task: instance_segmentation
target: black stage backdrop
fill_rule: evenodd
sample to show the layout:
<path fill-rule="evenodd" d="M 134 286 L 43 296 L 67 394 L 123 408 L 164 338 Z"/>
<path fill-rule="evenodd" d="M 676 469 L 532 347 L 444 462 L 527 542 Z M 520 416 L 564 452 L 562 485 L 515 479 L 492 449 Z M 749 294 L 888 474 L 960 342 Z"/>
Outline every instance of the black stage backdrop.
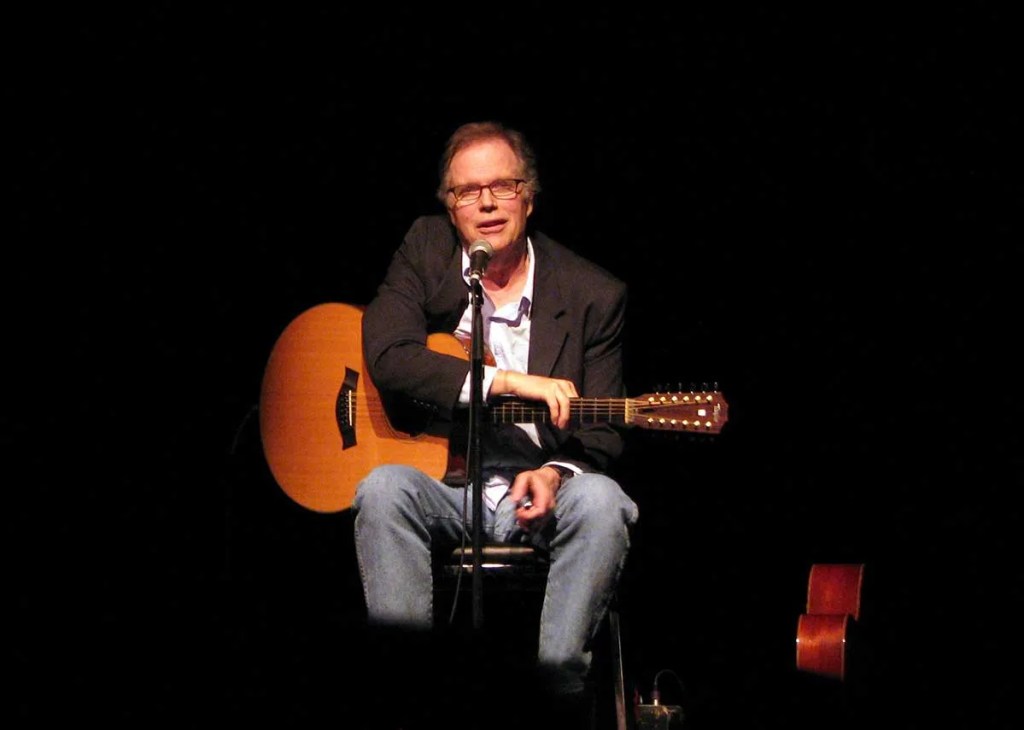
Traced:
<path fill-rule="evenodd" d="M 262 458 L 256 424 L 262 370 L 279 333 L 300 312 L 322 302 L 366 303 L 412 218 L 432 211 L 437 158 L 448 132 L 466 120 L 498 118 L 525 131 L 538 150 L 543 187 L 535 225 L 620 275 L 632 288 L 627 380 L 631 394 L 715 384 L 730 401 L 730 420 L 720 437 L 698 441 L 631 430 L 625 469 L 642 514 L 623 590 L 627 685 L 647 699 L 656 673 L 671 669 L 662 693 L 684 706 L 693 727 L 859 726 L 886 719 L 904 726 L 1009 727 L 1005 637 L 1012 632 L 1021 576 L 1009 548 L 1017 542 L 1021 473 L 1018 416 L 1020 128 L 1009 12 L 986 2 L 915 14 L 861 5 L 841 10 L 594 9 L 557 16 L 540 4 L 428 9 L 253 9 L 243 4 L 207 3 L 200 10 L 157 4 L 114 12 L 35 13 L 12 19 L 7 100 L 15 162 L 6 264 L 8 407 L 4 409 L 13 532 L 11 595 L 18 717 L 198 721 L 255 719 L 340 726 L 379 710 L 364 706 L 368 683 L 402 688 L 419 680 L 396 666 L 391 676 L 365 676 L 361 596 L 347 512 L 318 514 L 293 503 L 273 481 Z M 816 681 L 794 669 L 795 633 L 813 563 L 863 562 L 865 680 L 855 687 Z"/>

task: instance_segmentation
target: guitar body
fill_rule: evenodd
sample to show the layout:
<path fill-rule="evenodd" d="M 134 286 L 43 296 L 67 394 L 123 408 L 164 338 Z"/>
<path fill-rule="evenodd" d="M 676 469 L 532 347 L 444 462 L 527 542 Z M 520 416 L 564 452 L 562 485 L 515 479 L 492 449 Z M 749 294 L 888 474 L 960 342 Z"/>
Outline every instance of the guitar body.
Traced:
<path fill-rule="evenodd" d="M 469 429 L 463 421 L 428 423 L 397 403 L 385 404 L 367 372 L 362 353 L 362 307 L 341 303 L 323 303 L 303 312 L 286 327 L 273 347 L 262 381 L 259 413 L 260 431 L 265 458 L 277 483 L 296 503 L 318 512 L 337 512 L 351 507 L 358 482 L 376 466 L 391 463 L 410 465 L 442 481 L 457 484 L 466 481 L 465 432 Z M 728 420 L 728 406 L 720 392 L 648 394 L 638 399 L 614 398 L 571 398 L 572 419 L 578 423 L 616 423 L 663 431 L 717 434 Z M 486 405 L 486 413 L 493 423 L 546 423 L 549 417 L 547 405 L 501 397 Z M 448 333 L 430 335 L 425 345 L 433 351 L 469 361 L 467 345 Z"/>
<path fill-rule="evenodd" d="M 317 512 L 335 512 L 351 507 L 358 480 L 378 465 L 392 462 L 412 465 L 439 479 L 445 476 L 448 463 L 449 441 L 444 435 L 404 433 L 393 428 L 362 359 L 361 308 L 343 303 L 325 303 L 307 310 L 290 323 L 275 344 L 264 373 L 260 401 L 260 431 L 265 457 L 277 483 L 295 502 Z M 455 338 L 444 338 L 430 347 L 449 354 L 465 356 Z"/>

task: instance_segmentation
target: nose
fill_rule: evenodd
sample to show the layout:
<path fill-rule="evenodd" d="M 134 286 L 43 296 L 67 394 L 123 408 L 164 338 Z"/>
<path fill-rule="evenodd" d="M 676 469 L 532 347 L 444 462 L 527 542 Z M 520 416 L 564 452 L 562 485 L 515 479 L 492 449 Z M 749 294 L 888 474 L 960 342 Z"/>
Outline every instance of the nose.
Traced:
<path fill-rule="evenodd" d="M 495 198 L 489 186 L 484 186 L 481 190 L 479 201 L 479 206 L 482 208 L 492 208 L 497 207 L 497 198 Z"/>

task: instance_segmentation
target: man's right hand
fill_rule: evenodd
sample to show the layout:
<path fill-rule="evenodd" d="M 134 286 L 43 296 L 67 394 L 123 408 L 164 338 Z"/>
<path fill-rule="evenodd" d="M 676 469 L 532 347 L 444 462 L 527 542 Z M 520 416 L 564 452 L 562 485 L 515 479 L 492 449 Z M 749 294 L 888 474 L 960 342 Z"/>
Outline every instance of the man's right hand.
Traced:
<path fill-rule="evenodd" d="M 499 370 L 492 383 L 489 396 L 512 395 L 527 400 L 544 402 L 548 405 L 552 424 L 563 429 L 568 426 L 570 415 L 570 406 L 569 399 L 579 397 L 575 385 L 571 381 L 509 371 Z"/>

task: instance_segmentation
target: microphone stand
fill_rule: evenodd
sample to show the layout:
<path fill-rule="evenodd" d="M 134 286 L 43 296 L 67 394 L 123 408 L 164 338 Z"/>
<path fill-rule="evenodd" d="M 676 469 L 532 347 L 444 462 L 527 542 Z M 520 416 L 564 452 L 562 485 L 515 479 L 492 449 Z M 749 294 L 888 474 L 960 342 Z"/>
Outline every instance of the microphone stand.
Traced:
<path fill-rule="evenodd" d="M 483 545 L 483 490 L 481 476 L 481 451 L 480 434 L 483 405 L 482 395 L 484 348 L 481 318 L 482 286 L 479 277 L 470 276 L 472 314 L 471 333 L 471 365 L 470 404 L 468 438 L 469 442 L 467 471 L 473 491 L 472 560 L 472 612 L 474 629 L 481 630 L 483 622 L 483 592 L 481 560 Z"/>

